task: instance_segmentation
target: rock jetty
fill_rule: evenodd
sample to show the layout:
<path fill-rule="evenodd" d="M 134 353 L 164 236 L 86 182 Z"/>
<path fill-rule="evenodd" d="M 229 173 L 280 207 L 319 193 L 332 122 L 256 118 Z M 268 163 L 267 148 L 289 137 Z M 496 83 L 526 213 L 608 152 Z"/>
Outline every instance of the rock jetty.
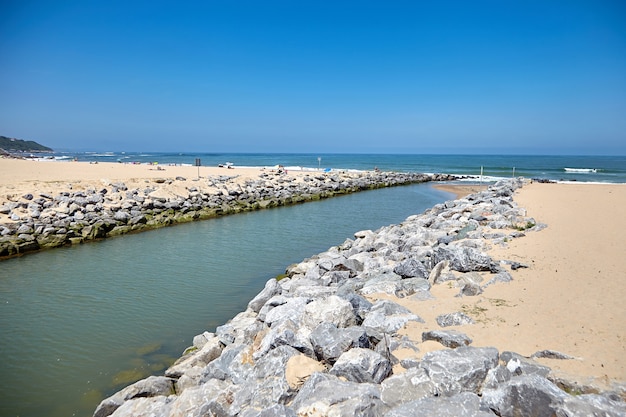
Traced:
<path fill-rule="evenodd" d="M 270 279 L 260 293 L 249 302 L 247 309 L 214 331 L 197 335 L 182 357 L 161 376 L 152 376 L 126 387 L 100 403 L 93 416 L 235 416 L 254 417 L 277 416 L 544 416 L 626 416 L 623 390 L 607 392 L 554 377 L 549 368 L 533 360 L 538 356 L 570 360 L 564 352 L 540 351 L 529 357 L 491 347 L 473 347 L 471 339 L 458 330 L 445 330 L 450 326 L 471 326 L 474 319 L 460 311 L 438 316 L 437 327 L 422 334 L 422 340 L 413 340 L 399 332 L 409 322 L 423 319 L 392 300 L 372 296 L 381 293 L 421 300 L 430 298 L 432 285 L 455 285 L 463 297 L 471 297 L 490 285 L 498 285 L 511 280 L 510 263 L 495 260 L 485 253 L 485 247 L 521 237 L 529 230 L 537 231 L 543 228 L 516 205 L 512 198 L 514 190 L 524 184 L 521 180 L 509 180 L 459 200 L 439 204 L 420 215 L 411 216 L 401 224 L 360 232 L 340 245 L 287 268 L 284 279 Z M 419 356 L 405 353 L 419 351 L 421 341 L 438 341 L 442 348 Z M 474 278 L 480 273 L 490 278 L 482 282 Z"/>
<path fill-rule="evenodd" d="M 312 201 L 364 190 L 414 183 L 456 179 L 452 176 L 441 174 L 432 175 L 373 171 L 369 172 L 348 172 L 312 173 L 295 176 L 280 172 L 262 172 L 258 178 L 241 180 L 236 176 L 225 175 L 187 180 L 182 177 L 145 180 L 143 186 L 131 188 L 122 182 L 110 182 L 104 179 L 100 185 L 78 189 L 69 183 L 64 190 L 55 195 L 48 193 L 27 193 L 23 195 L 8 195 L 0 208 L 0 243 L 0 259 L 15 256 L 42 249 L 51 248 L 186 222 L 241 212 Z"/>

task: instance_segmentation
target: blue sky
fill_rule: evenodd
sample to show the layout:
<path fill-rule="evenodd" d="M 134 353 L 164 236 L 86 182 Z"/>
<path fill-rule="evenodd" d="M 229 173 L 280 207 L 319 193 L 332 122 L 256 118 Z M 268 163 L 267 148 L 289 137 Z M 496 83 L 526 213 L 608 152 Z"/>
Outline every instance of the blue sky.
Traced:
<path fill-rule="evenodd" d="M 253 1 L 54 1 L 0 0 L 0 135 L 34 140 L 57 149 L 119 151 L 427 153 L 626 154 L 626 3 L 622 1 L 399 1 L 395 2 Z"/>

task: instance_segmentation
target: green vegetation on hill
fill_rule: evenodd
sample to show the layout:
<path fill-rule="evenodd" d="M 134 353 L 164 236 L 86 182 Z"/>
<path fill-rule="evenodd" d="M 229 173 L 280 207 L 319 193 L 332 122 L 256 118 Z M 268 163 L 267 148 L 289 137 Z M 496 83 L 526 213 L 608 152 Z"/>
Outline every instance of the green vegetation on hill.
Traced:
<path fill-rule="evenodd" d="M 0 148 L 8 152 L 52 152 L 53 150 L 34 141 L 27 141 L 19 139 L 11 138 L 3 136 L 0 136 Z"/>

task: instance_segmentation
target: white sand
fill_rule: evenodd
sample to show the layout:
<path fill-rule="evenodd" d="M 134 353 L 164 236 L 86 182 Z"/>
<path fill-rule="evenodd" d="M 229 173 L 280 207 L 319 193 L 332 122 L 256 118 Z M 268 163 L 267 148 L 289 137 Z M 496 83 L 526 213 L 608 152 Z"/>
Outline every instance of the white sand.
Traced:
<path fill-rule="evenodd" d="M 431 291 L 436 299 L 427 301 L 393 300 L 407 306 L 425 320 L 425 324 L 411 323 L 402 331 L 415 341 L 421 342 L 421 332 L 439 328 L 434 318 L 440 314 L 462 310 L 477 320 L 477 324 L 447 328 L 462 331 L 473 339 L 473 346 L 496 346 L 501 352 L 508 350 L 527 356 L 544 349 L 555 350 L 578 358 L 574 360 L 539 359 L 557 373 L 582 383 L 592 382 L 605 387 L 614 382 L 626 382 L 626 247 L 623 234 L 626 230 L 626 185 L 568 184 L 544 184 L 534 183 L 517 190 L 514 200 L 538 222 L 547 224 L 548 228 L 508 242 L 507 247 L 494 247 L 489 253 L 495 260 L 508 259 L 529 265 L 528 269 L 511 270 L 514 282 L 489 286 L 480 296 L 457 298 L 459 288 L 451 288 L 445 283 L 435 285 Z M 421 344 L 421 353 L 444 347 L 434 341 Z"/>

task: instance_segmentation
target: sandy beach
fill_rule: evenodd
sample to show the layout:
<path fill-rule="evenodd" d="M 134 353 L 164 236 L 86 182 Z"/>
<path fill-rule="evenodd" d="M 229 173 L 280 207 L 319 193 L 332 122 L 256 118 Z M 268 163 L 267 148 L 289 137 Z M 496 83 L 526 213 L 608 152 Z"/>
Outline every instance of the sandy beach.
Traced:
<path fill-rule="evenodd" d="M 529 266 L 512 272 L 514 282 L 490 286 L 479 296 L 457 298 L 458 289 L 440 283 L 431 290 L 436 299 L 424 301 L 394 300 L 407 306 L 426 320 L 425 324 L 411 323 L 403 332 L 420 343 L 422 331 L 438 328 L 435 316 L 461 310 L 475 318 L 477 324 L 457 328 L 474 339 L 473 346 L 496 346 L 500 351 L 511 350 L 528 356 L 540 350 L 551 349 L 573 356 L 573 360 L 539 359 L 547 365 L 583 383 L 592 382 L 605 384 L 626 380 L 626 308 L 623 300 L 626 296 L 626 247 L 622 234 L 626 227 L 626 219 L 623 208 L 626 203 L 626 184 L 546 184 L 532 183 L 517 191 L 514 199 L 536 222 L 548 225 L 544 230 L 527 232 L 525 236 L 508 242 L 505 247 L 493 247 L 489 253 L 494 259 L 515 261 Z M 198 177 L 198 168 L 189 166 L 167 166 L 74 162 L 46 162 L 0 159 L 0 204 L 27 193 L 54 193 L 65 189 L 69 183 L 75 189 L 100 186 L 104 182 L 123 181 L 130 187 L 158 178 L 171 178 L 181 176 L 191 179 Z M 258 176 L 262 171 L 258 169 L 199 167 L 199 177 L 227 175 L 244 179 Z M 480 186 L 460 186 L 442 186 L 442 188 L 459 196 L 478 191 Z M 433 342 L 421 343 L 421 354 L 442 346 Z M 298 176 L 305 173 L 289 173 Z"/>
<path fill-rule="evenodd" d="M 164 178 L 173 178 L 180 176 L 190 179 L 224 175 L 231 176 L 237 176 L 243 180 L 247 178 L 257 177 L 263 170 L 252 168 L 238 168 L 230 169 L 221 167 L 135 164 L 112 163 L 108 162 L 103 163 L 40 161 L 0 158 L 0 205 L 7 194 L 16 194 L 26 192 L 59 191 L 68 183 L 79 188 L 86 188 L 90 186 L 99 185 L 104 181 L 113 182 L 121 181 L 127 182 L 129 186 L 142 183 L 149 179 Z"/>
<path fill-rule="evenodd" d="M 454 194 L 456 199 L 462 198 L 470 194 L 479 192 L 487 189 L 489 185 L 469 184 L 450 184 L 444 183 L 434 185 L 434 188 Z"/>
<path fill-rule="evenodd" d="M 555 373 L 582 384 L 593 383 L 605 387 L 626 381 L 626 307 L 623 300 L 626 296 L 626 246 L 622 234 L 626 227 L 626 217 L 622 214 L 626 199 L 626 184 L 548 184 L 532 183 L 516 192 L 514 199 L 538 223 L 545 223 L 548 227 L 540 231 L 528 231 L 525 236 L 511 241 L 504 247 L 493 247 L 489 252 L 493 259 L 515 261 L 529 266 L 511 272 L 514 279 L 511 283 L 493 285 L 486 288 L 483 294 L 473 297 L 454 297 L 460 290 L 444 284 L 435 285 L 431 290 L 436 299 L 424 301 L 393 300 L 408 307 L 425 320 L 426 324 L 412 323 L 402 331 L 413 340 L 421 342 L 421 332 L 438 328 L 435 319 L 439 314 L 462 311 L 474 318 L 477 324 L 453 327 L 473 338 L 473 346 L 495 346 L 501 351 L 509 350 L 528 356 L 540 350 L 550 349 L 575 357 L 571 360 L 537 359 L 542 363 L 552 368 Z M 420 344 L 421 354 L 443 347 L 435 341 Z"/>
<path fill-rule="evenodd" d="M 123 181 L 129 188 L 140 188 L 157 179 L 173 179 L 177 177 L 183 177 L 191 181 L 195 179 L 222 176 L 235 177 L 235 183 L 242 183 L 249 179 L 258 179 L 260 174 L 273 171 L 269 169 L 236 167 L 232 169 L 222 167 L 136 164 L 113 163 L 65 162 L 27 160 L 0 158 L 0 206 L 10 201 L 15 201 L 27 193 L 37 196 L 41 193 L 48 193 L 53 195 L 71 188 L 74 191 L 91 189 L 98 190 L 104 185 Z M 214 191 L 204 182 L 198 181 L 191 184 L 202 191 Z M 290 170 L 289 175 L 296 178 L 297 183 L 307 172 Z M 167 188 L 173 194 L 187 194 L 187 190 L 178 190 L 176 184 Z M 0 214 L 0 222 L 9 221 L 7 216 Z"/>

